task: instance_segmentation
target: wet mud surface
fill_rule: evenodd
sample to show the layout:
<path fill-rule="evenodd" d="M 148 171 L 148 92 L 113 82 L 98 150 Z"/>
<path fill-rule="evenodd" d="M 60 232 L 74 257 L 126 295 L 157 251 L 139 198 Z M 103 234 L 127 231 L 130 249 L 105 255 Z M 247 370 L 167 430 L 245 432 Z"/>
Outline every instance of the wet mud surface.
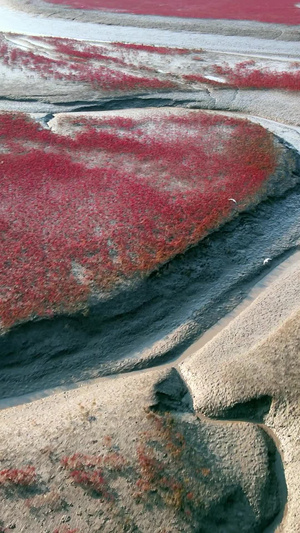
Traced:
<path fill-rule="evenodd" d="M 11 10 L 16 9 L 23 12 L 23 20 L 25 13 L 36 15 L 41 15 L 50 19 L 61 19 L 85 23 L 119 26 L 120 27 L 151 28 L 181 32 L 195 32 L 205 34 L 218 34 L 226 36 L 248 36 L 260 38 L 287 41 L 299 40 L 299 29 L 297 25 L 291 25 L 280 23 L 268 23 L 244 20 L 232 20 L 205 18 L 207 19 L 184 18 L 173 16 L 138 15 L 127 13 L 123 13 L 95 10 L 80 10 L 69 7 L 66 9 L 62 6 L 55 4 L 51 4 L 37 0 L 30 2 L 25 2 L 22 0 L 4 0 L 3 4 L 4 24 L 11 19 L 15 22 L 19 19 L 19 25 L 22 14 L 17 17 Z"/>
<path fill-rule="evenodd" d="M 133 288 L 92 307 L 88 316 L 68 316 L 28 323 L 15 328 L 0 339 L 0 389 L 2 398 L 26 393 L 109 374 L 162 364 L 181 355 L 185 348 L 223 316 L 241 302 L 259 275 L 265 273 L 289 255 L 300 243 L 300 184 L 280 198 L 270 198 L 256 208 L 243 213 L 189 251 L 173 260 Z M 265 258 L 273 259 L 265 266 Z"/>

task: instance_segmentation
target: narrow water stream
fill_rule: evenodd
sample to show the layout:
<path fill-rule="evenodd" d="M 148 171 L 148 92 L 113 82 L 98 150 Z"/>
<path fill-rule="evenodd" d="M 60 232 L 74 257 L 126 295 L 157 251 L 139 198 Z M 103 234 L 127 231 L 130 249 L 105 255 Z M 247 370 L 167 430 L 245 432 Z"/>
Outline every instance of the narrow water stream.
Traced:
<path fill-rule="evenodd" d="M 259 281 L 256 282 L 249 291 L 246 297 L 236 308 L 221 319 L 213 326 L 209 329 L 174 361 L 159 365 L 161 369 L 177 365 L 201 348 L 219 333 L 242 312 L 253 303 L 253 302 L 259 295 L 276 281 L 291 268 L 298 264 L 300 269 L 300 251 L 297 250 L 265 275 L 261 275 Z M 104 380 L 114 380 L 120 378 L 123 374 L 114 374 L 112 375 L 83 381 L 66 385 L 38 391 L 19 396 L 14 396 L 0 400 L 0 410 L 23 404 L 32 402 L 51 395 L 57 393 L 78 388 L 90 384 L 97 383 Z M 136 373 L 152 371 L 153 367 L 132 371 Z"/>

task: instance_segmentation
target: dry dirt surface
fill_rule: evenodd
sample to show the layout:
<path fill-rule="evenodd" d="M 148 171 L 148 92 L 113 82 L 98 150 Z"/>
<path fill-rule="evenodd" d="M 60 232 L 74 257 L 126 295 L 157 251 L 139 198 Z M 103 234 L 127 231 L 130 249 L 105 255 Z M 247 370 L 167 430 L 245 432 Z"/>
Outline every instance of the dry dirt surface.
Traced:
<path fill-rule="evenodd" d="M 1 418 L 1 457 L 0 488 L 2 501 L 1 514 L 4 526 L 13 527 L 18 531 L 66 531 L 145 532 L 150 529 L 154 532 L 232 531 L 261 532 L 281 510 L 280 486 L 276 471 L 276 447 L 263 429 L 247 423 L 229 423 L 225 425 L 203 420 L 193 411 L 187 389 L 175 369 L 165 372 L 155 372 L 105 381 L 4 412 Z"/>
<path fill-rule="evenodd" d="M 212 11 L 211 2 L 142 3 L 129 0 L 111 3 L 73 0 L 1 0 L 0 11 L 0 532 L 61 533 L 299 533 L 299 495 L 300 215 L 300 86 L 299 7 L 292 2 L 273 0 L 262 5 L 217 1 Z"/>

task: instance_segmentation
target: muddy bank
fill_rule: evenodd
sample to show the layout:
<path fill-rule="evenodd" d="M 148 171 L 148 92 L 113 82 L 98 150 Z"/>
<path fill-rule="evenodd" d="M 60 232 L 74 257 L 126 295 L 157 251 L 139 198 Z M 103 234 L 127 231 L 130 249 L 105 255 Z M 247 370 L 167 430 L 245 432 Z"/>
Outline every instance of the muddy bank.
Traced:
<path fill-rule="evenodd" d="M 293 533 L 299 531 L 298 496 L 299 458 L 299 341 L 300 337 L 299 292 L 300 271 L 298 265 L 265 291 L 249 307 L 208 343 L 180 364 L 180 372 L 189 388 L 195 408 L 208 416 L 220 419 L 239 420 L 243 418 L 259 423 L 264 422 L 275 434 L 275 440 L 282 454 L 288 494 L 288 502 L 282 523 L 278 530 Z M 287 309 L 294 297 L 298 301 L 294 308 Z"/>
<path fill-rule="evenodd" d="M 206 505 L 198 512 L 205 532 L 219 531 L 219 521 L 213 517 L 220 517 L 228 529 L 274 533 L 278 525 L 280 531 L 297 532 L 299 523 L 296 515 L 297 503 L 297 455 L 294 449 L 294 440 L 297 435 L 296 410 L 293 402 L 297 400 L 298 389 L 295 361 L 299 337 L 299 323 L 295 315 L 285 323 L 285 318 L 293 314 L 293 297 L 295 310 L 299 309 L 299 266 L 291 264 L 291 270 L 259 296 L 249 308 L 222 332 L 221 339 L 214 338 L 212 350 L 208 345 L 203 349 L 209 356 L 219 360 L 219 364 L 209 366 L 207 377 L 213 384 L 209 398 L 202 395 L 203 387 L 198 387 L 197 378 L 203 380 L 201 350 L 181 365 L 180 370 L 184 375 L 191 366 L 194 372 L 193 381 L 188 374 L 181 382 L 175 369 L 166 372 L 157 370 L 110 379 L 102 379 L 97 383 L 3 412 L 1 418 L 1 426 L 5 439 L 1 450 L 2 464 L 6 467 L 23 464 L 25 458 L 37 468 L 39 483 L 37 489 L 26 492 L 27 501 L 34 509 L 35 523 L 20 499 L 16 514 L 13 498 L 3 497 L 3 517 L 5 523 L 13 518 L 16 524 L 23 523 L 31 532 L 63 522 L 68 515 L 71 526 L 85 528 L 83 521 L 87 520 L 91 531 L 101 526 L 106 532 L 121 531 L 119 506 L 110 507 L 110 519 L 103 522 L 106 510 L 104 505 L 100 518 L 88 492 L 79 497 L 72 484 L 68 484 L 68 496 L 65 501 L 64 487 L 68 481 L 59 461 L 62 456 L 89 451 L 87 459 L 108 456 L 107 441 L 99 439 L 99 435 L 109 435 L 112 448 L 131 460 L 139 443 L 140 433 L 151 430 L 151 420 L 159 424 L 159 431 L 153 438 L 161 445 L 165 438 L 169 439 L 170 432 L 165 430 L 164 413 L 171 410 L 166 420 L 171 420 L 175 432 L 179 430 L 197 455 L 197 464 L 202 466 L 195 490 L 205 496 Z M 190 522 L 182 525 L 180 513 L 176 512 L 176 518 L 166 509 L 159 508 L 163 524 L 172 525 L 178 530 L 190 531 Z M 222 367 L 231 358 L 243 348 L 243 370 L 237 368 L 242 364 L 240 358 L 234 372 L 223 373 Z M 128 498 L 125 505 L 132 509 L 130 515 L 143 531 L 148 519 L 144 510 L 142 523 L 136 508 Z M 113 485 L 120 499 L 124 497 L 122 476 L 118 475 Z M 134 480 L 131 469 L 126 472 L 126 494 Z M 223 375 L 225 398 L 221 396 L 219 383 L 212 380 Z M 247 371 L 249 363 L 256 377 L 254 387 Z M 145 416 L 145 407 L 158 413 L 158 418 Z M 211 420 L 202 416 L 202 409 L 211 415 L 222 420 Z M 154 507 L 150 517 L 156 516 L 155 527 L 161 527 Z M 176 473 L 176 465 L 182 470 L 182 463 L 175 461 L 172 467 Z M 288 512 L 284 513 L 288 488 Z M 241 418 L 251 420 L 251 424 L 240 422 Z M 196 418 L 193 412 L 190 394 L 196 410 Z M 287 474 L 287 488 L 282 466 Z M 221 349 L 229 354 L 224 359 Z M 257 344 L 259 332 L 262 343 Z M 168 467 L 165 454 L 164 469 Z M 232 387 L 227 387 L 226 376 Z M 44 512 L 53 506 L 51 513 Z M 228 403 L 228 391 L 232 395 Z M 242 494 L 247 494 L 247 503 Z"/>
<path fill-rule="evenodd" d="M 178 257 L 147 279 L 134 291 L 125 292 L 93 308 L 88 316 L 64 317 L 27 324 L 16 328 L 1 338 L 1 394 L 2 398 L 112 373 L 146 367 L 164 362 L 179 355 L 191 342 L 241 301 L 255 277 L 280 260 L 300 243 L 300 185 L 280 198 L 271 198 L 248 212 L 240 214 L 236 219 L 183 255 Z M 265 258 L 274 259 L 267 265 L 263 264 Z"/>
<path fill-rule="evenodd" d="M 291 275 L 294 269 L 298 269 L 300 264 L 300 250 L 289 252 L 283 255 L 288 257 L 273 261 L 274 268 L 268 269 L 268 273 L 262 272 L 256 281 L 253 287 L 250 281 L 246 290 L 246 294 L 241 303 L 210 327 L 184 351 L 172 361 L 158 365 L 162 368 L 172 368 L 174 364 L 179 365 L 204 346 L 216 336 L 251 305 L 260 295 L 280 278 L 285 275 Z M 18 395 L 0 399 L 0 410 L 31 402 L 55 394 L 66 391 L 89 384 L 97 383 L 98 380 L 108 379 L 113 380 L 118 379 L 118 374 L 113 374 L 106 378 L 97 378 L 85 381 L 74 382 L 49 389 L 40 390 L 23 395 Z M 298 298 L 292 298 L 289 291 L 289 300 L 286 305 L 286 317 L 297 305 Z M 260 409 L 260 402 L 253 401 L 253 405 L 254 419 L 261 422 L 261 418 L 257 419 L 257 410 Z M 252 417 L 247 405 L 247 412 L 244 418 L 249 421 Z M 266 400 L 267 410 L 270 406 L 270 398 L 266 396 Z M 146 367 L 144 370 L 137 370 L 134 372 L 144 373 L 148 371 Z M 264 403 L 262 407 L 264 410 Z"/>
<path fill-rule="evenodd" d="M 110 42 L 117 41 L 146 44 L 161 46 L 167 46 L 193 48 L 235 53 L 248 53 L 266 54 L 273 56 L 290 56 L 291 58 L 300 53 L 300 42 L 276 40 L 276 47 L 273 39 L 260 39 L 256 37 L 252 37 L 229 35 L 220 35 L 216 38 L 216 34 L 165 30 L 153 28 L 141 28 L 129 26 L 125 27 L 107 24 L 86 23 L 72 20 L 64 20 L 53 18 L 36 17 L 27 13 L 14 11 L 3 5 L 0 8 L 0 31 L 7 32 L 16 32 L 25 34 L 51 36 L 96 41 L 105 41 Z"/>
<path fill-rule="evenodd" d="M 260 23 L 262 22 L 216 19 L 198 19 L 171 17 L 132 15 L 134 14 L 108 12 L 92 10 L 80 10 L 62 6 L 54 5 L 38 0 L 2 0 L 3 5 L 15 9 L 36 15 L 42 15 L 48 18 L 62 18 L 68 20 L 75 20 L 86 23 L 106 24 L 120 26 L 129 26 L 145 28 L 153 27 L 165 30 L 181 31 L 203 33 L 214 33 L 222 35 L 228 35 L 245 36 L 263 38 L 286 41 L 287 40 L 295 41 L 299 39 L 299 28 L 296 26 L 292 26 L 284 24 Z"/>
<path fill-rule="evenodd" d="M 28 98 L 23 100 L 18 98 L 0 98 L 0 110 L 7 112 L 21 112 L 46 114 L 44 123 L 53 118 L 51 114 L 71 112 L 93 112 L 113 110 L 138 109 L 153 107 L 178 107 L 207 110 L 235 112 L 243 113 L 245 118 L 256 118 L 245 116 L 249 114 L 278 122 L 286 130 L 289 126 L 298 127 L 300 123 L 300 114 L 297 94 L 287 94 L 281 91 L 269 90 L 204 89 L 197 91 L 183 91 L 130 95 L 115 97 L 85 99 L 86 94 L 82 94 L 82 99 L 71 99 L 66 100 L 65 95 L 42 95 L 38 98 Z M 276 100 L 276 106 L 273 105 Z"/>

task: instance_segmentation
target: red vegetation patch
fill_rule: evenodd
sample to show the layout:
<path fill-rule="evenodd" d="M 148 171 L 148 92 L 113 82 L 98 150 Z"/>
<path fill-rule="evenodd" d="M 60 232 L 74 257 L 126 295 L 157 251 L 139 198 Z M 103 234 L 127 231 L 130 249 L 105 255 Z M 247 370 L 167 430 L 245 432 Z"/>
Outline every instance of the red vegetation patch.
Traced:
<path fill-rule="evenodd" d="M 70 456 L 63 457 L 61 460 L 61 465 L 66 469 L 70 470 L 79 469 L 83 469 L 87 467 L 99 467 L 100 465 L 103 467 L 119 471 L 123 469 L 126 465 L 126 461 L 124 457 L 120 454 L 116 452 L 110 452 L 105 455 L 88 455 L 77 453 Z"/>
<path fill-rule="evenodd" d="M 278 63 L 274 60 L 270 68 L 263 66 L 257 67 L 255 61 L 250 60 L 230 66 L 226 63 L 219 65 L 209 63 L 209 55 L 203 51 L 177 48 L 159 47 L 145 45 L 117 43 L 89 44 L 67 39 L 36 37 L 30 37 L 29 45 L 24 36 L 11 35 L 8 37 L 0 36 L 0 61 L 11 69 L 20 69 L 27 75 L 37 74 L 43 79 L 73 84 L 84 83 L 94 90 L 105 93 L 114 91 L 118 93 L 189 88 L 189 83 L 228 87 L 270 89 L 278 89 L 296 91 L 300 91 L 300 70 L 297 62 L 287 63 L 284 71 L 278 70 Z M 180 70 L 172 60 L 173 56 L 182 57 Z M 216 75 L 222 78 L 215 80 Z"/>
<path fill-rule="evenodd" d="M 45 129 L 25 115 L 0 114 L 0 177 L 1 191 L 0 214 L 0 312 L 3 328 L 25 319 L 85 309 L 92 297 L 110 291 L 128 281 L 146 275 L 177 254 L 182 252 L 234 215 L 236 208 L 228 199 L 233 196 L 241 209 L 252 202 L 276 167 L 277 159 L 272 136 L 261 127 L 246 121 L 195 111 L 184 112 L 157 111 L 145 113 L 140 112 L 140 118 L 117 116 L 113 118 L 89 118 L 73 116 L 66 126 L 73 128 L 73 135 L 59 135 Z"/>
<path fill-rule="evenodd" d="M 76 453 L 71 456 L 64 457 L 61 461 L 63 468 L 69 471 L 69 475 L 75 484 L 79 485 L 84 488 L 92 490 L 102 496 L 109 501 L 113 499 L 113 496 L 109 489 L 108 483 L 103 472 L 115 471 L 113 472 L 120 472 L 125 467 L 127 463 L 124 457 L 120 454 L 116 452 L 110 452 L 105 455 L 87 455 Z"/>
<path fill-rule="evenodd" d="M 142 51 L 152 53 L 156 53 L 162 55 L 188 55 L 191 51 L 190 49 L 164 47 L 147 45 L 127 43 L 116 42 L 115 45 L 121 48 L 138 51 Z M 198 49 L 199 50 L 191 50 L 193 52 L 200 53 L 203 51 Z"/>
<path fill-rule="evenodd" d="M 294 72 L 290 71 L 274 72 L 266 68 L 263 69 L 251 68 L 252 63 L 247 62 L 236 64 L 234 68 L 227 66 L 229 65 L 219 66 L 215 66 L 214 71 L 219 75 L 225 76 L 226 80 L 226 85 L 230 85 L 239 88 L 279 89 L 293 91 L 300 91 L 300 69 Z"/>
<path fill-rule="evenodd" d="M 125 59 L 122 47 L 114 46 L 108 47 L 78 44 L 74 41 L 66 39 L 52 38 L 45 39 L 36 37 L 32 38 L 37 44 L 41 41 L 50 45 L 52 50 L 42 49 L 37 46 L 37 50 L 26 50 L 0 36 L 0 61 L 11 68 L 19 68 L 31 72 L 37 73 L 43 78 L 76 83 L 80 82 L 89 84 L 94 90 L 111 91 L 125 91 L 173 89 L 177 84 L 169 80 L 149 77 L 149 70 L 156 74 L 156 70 L 148 67 L 140 68 Z"/>
<path fill-rule="evenodd" d="M 186 520 L 191 521 L 194 526 L 199 515 L 199 507 L 203 506 L 203 489 L 206 481 L 202 471 L 206 471 L 206 476 L 213 477 L 211 469 L 202 466 L 203 456 L 191 438 L 191 434 L 187 434 L 186 427 L 170 414 L 161 415 L 150 411 L 147 416 L 152 426 L 151 430 L 142 433 L 137 449 L 137 470 L 139 477 L 136 482 L 136 491 L 134 495 L 138 502 L 147 504 L 156 502 L 160 506 L 165 505 L 172 508 L 184 516 Z"/>
<path fill-rule="evenodd" d="M 79 9 L 93 9 L 107 11 L 112 11 L 151 15 L 170 16 L 199 18 L 243 20 L 251 20 L 263 22 L 291 24 L 294 25 L 300 23 L 300 16 L 299 9 L 295 8 L 296 0 L 254 0 L 251 2 L 231 0 L 201 0 L 201 2 L 194 0 L 164 0 L 164 2 L 153 2 L 153 0 L 143 0 L 142 2 L 138 0 L 45 0 L 49 3 L 64 5 Z"/>
<path fill-rule="evenodd" d="M 107 484 L 104 478 L 101 470 L 83 471 L 85 470 L 72 470 L 70 473 L 70 477 L 73 479 L 74 483 L 79 485 L 85 488 L 90 489 L 104 496 L 105 498 L 110 499 L 107 490 Z"/>
<path fill-rule="evenodd" d="M 21 469 L 11 468 L 5 469 L 0 472 L 0 486 L 30 486 L 36 483 L 36 474 L 35 467 L 31 466 L 27 466 Z"/>

